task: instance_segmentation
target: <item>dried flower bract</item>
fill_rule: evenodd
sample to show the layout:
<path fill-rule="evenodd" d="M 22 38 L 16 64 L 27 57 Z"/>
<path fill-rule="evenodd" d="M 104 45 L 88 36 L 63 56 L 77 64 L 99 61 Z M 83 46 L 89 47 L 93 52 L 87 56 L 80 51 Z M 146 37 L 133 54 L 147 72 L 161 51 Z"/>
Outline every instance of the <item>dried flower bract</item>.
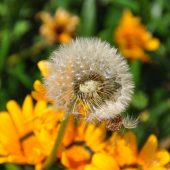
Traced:
<path fill-rule="evenodd" d="M 131 75 L 126 61 L 121 55 L 117 54 L 116 49 L 112 48 L 107 42 L 103 42 L 99 39 L 95 38 L 79 38 L 68 44 L 61 45 L 59 49 L 53 52 L 53 53 L 49 60 L 50 65 L 49 70 L 49 75 L 43 79 L 47 90 L 47 94 L 48 98 L 52 99 L 57 107 L 72 107 L 72 113 L 76 115 L 80 114 L 84 116 L 88 121 L 97 120 L 99 121 L 112 119 L 119 115 L 123 111 L 125 110 L 131 99 L 131 96 L 133 92 L 133 84 Z"/>

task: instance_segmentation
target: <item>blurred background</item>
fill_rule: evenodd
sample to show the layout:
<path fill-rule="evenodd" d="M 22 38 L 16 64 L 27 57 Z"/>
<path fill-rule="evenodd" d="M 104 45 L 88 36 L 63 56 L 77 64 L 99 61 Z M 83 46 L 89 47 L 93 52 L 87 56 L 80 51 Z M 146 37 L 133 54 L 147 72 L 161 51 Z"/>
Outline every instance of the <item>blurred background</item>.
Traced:
<path fill-rule="evenodd" d="M 37 66 L 38 61 L 47 59 L 53 50 L 63 43 L 67 43 L 73 38 L 80 37 L 98 37 L 116 47 L 128 61 L 135 83 L 135 91 L 132 102 L 127 111 L 135 116 L 139 116 L 140 122 L 137 128 L 135 129 L 140 146 L 150 133 L 156 134 L 162 147 L 170 149 L 170 6 L 166 0 L 51 0 L 47 1 L 43 0 L 1 0 L 0 3 L 0 111 L 5 110 L 7 101 L 13 99 L 21 103 L 26 95 L 31 93 L 33 89 L 33 84 L 36 79 L 42 79 Z"/>

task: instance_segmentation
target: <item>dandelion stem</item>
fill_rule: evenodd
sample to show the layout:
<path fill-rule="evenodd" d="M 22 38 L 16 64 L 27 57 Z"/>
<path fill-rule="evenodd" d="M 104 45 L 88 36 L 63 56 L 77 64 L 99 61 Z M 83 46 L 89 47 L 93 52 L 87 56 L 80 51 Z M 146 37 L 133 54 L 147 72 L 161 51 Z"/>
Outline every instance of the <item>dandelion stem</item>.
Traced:
<path fill-rule="evenodd" d="M 51 152 L 49 156 L 46 160 L 43 167 L 44 170 L 48 170 L 54 163 L 56 160 L 57 152 L 60 145 L 62 141 L 65 131 L 66 127 L 67 127 L 67 123 L 70 117 L 70 113 L 69 115 L 68 112 L 66 112 L 64 118 L 61 123 L 60 126 L 59 130 L 56 137 L 54 145 Z"/>

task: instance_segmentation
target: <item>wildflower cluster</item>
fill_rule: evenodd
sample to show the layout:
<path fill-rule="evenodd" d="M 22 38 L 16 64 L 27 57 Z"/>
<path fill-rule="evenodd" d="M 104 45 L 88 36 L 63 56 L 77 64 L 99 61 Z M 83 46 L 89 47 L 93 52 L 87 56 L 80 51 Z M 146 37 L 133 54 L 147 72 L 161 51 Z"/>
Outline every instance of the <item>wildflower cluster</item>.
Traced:
<path fill-rule="evenodd" d="M 45 86 L 39 80 L 35 81 L 35 91 L 31 93 L 37 101 L 34 107 L 31 96 L 27 96 L 24 101 L 22 108 L 14 101 L 8 101 L 7 106 L 8 112 L 2 112 L 0 116 L 2 137 L 0 143 L 1 152 L 0 163 L 7 162 L 22 164 L 34 165 L 36 170 L 40 170 L 44 168 L 44 163 L 50 155 L 54 145 L 56 135 L 59 131 L 64 114 L 69 106 L 69 104 L 73 104 L 76 111 L 73 109 L 71 113 L 78 112 L 80 114 L 88 116 L 86 119 L 75 119 L 75 117 L 70 117 L 62 140 L 54 159 L 59 162 L 64 167 L 71 170 L 93 170 L 97 169 L 102 170 L 107 169 L 114 170 L 142 169 L 146 170 L 155 169 L 167 169 L 170 158 L 168 151 L 162 149 L 158 149 L 158 143 L 155 135 L 150 136 L 140 151 L 138 151 L 136 137 L 134 133 L 129 131 L 122 134 L 115 132 L 108 139 L 106 126 L 112 130 L 120 130 L 116 128 L 120 122 L 121 114 L 112 112 L 112 116 L 108 110 L 114 107 L 116 100 L 108 99 L 110 104 L 106 104 L 107 102 L 103 101 L 105 109 L 90 105 L 95 109 L 101 109 L 100 113 L 104 115 L 101 117 L 94 113 L 94 110 L 90 110 L 89 116 L 86 111 L 89 110 L 87 101 L 82 105 L 83 100 L 90 100 L 88 97 L 93 97 L 93 91 L 94 85 L 92 81 L 101 81 L 100 78 L 106 74 L 108 79 L 113 75 L 119 76 L 121 71 L 121 74 L 117 81 L 121 87 L 120 94 L 117 98 L 121 97 L 121 90 L 125 87 L 120 83 L 127 78 L 129 83 L 132 79 L 125 62 L 108 44 L 96 39 L 80 39 L 68 45 L 61 46 L 59 50 L 53 54 L 53 58 L 49 61 L 42 61 L 37 64 L 45 78 Z M 113 70 L 122 66 L 115 74 L 109 71 L 109 63 L 105 63 L 103 58 L 95 59 L 98 63 L 87 73 L 85 67 L 90 67 L 89 64 L 82 65 L 79 61 L 82 60 L 81 53 L 87 56 L 86 61 L 90 55 L 104 57 L 106 52 L 111 55 L 109 60 L 113 60 L 114 68 Z M 78 96 L 70 96 L 71 93 L 65 93 L 67 85 L 62 85 L 65 81 L 60 76 L 70 81 L 76 81 L 76 83 L 67 82 L 73 86 L 68 88 L 72 90 L 73 95 Z M 95 124 L 87 123 L 87 119 L 93 117 L 93 113 L 96 119 L 100 119 L 101 124 Z M 95 50 L 96 45 L 99 49 L 103 48 L 102 53 L 91 53 L 91 49 Z M 107 73 L 104 69 L 97 72 L 102 63 L 108 65 L 103 68 L 107 68 Z M 130 122 L 130 129 L 133 123 L 127 117 L 123 124 L 128 126 L 127 122 Z M 74 103 L 70 100 L 77 97 L 80 103 Z M 114 85 L 115 78 L 109 82 L 109 87 Z M 86 85 L 83 84 L 82 77 L 90 83 Z M 56 92 L 55 86 L 58 81 L 60 84 Z M 94 72 L 100 75 L 96 76 L 90 74 Z M 74 74 L 80 74 L 76 80 Z M 131 83 L 128 89 L 132 89 L 133 85 Z M 85 53 L 81 52 L 82 49 L 87 49 Z M 79 95 L 77 90 L 84 94 Z M 8 147 L 13 144 L 17 147 Z M 71 58 L 71 56 L 79 56 L 76 58 Z M 66 59 L 63 57 L 70 57 L 70 60 Z M 4 122 L 8 128 L 4 128 Z M 60 98 L 63 93 L 65 97 Z M 93 65 L 93 58 L 90 63 Z M 75 90 L 75 83 L 78 89 Z M 102 81 L 107 81 L 104 77 Z M 58 101 L 63 101 L 60 103 L 55 103 Z M 121 62 L 116 64 L 114 61 Z M 47 98 L 53 96 L 50 100 Z M 51 105 L 47 105 L 50 101 Z M 80 70 L 80 65 L 82 69 Z M 58 96 L 58 91 L 60 92 Z"/>
<path fill-rule="evenodd" d="M 72 170 L 92 170 L 97 169 L 101 170 L 108 169 L 106 170 L 136 169 L 136 170 L 140 169 L 149 170 L 168 169 L 167 167 L 170 160 L 170 155 L 166 150 L 158 149 L 158 143 L 155 135 L 151 135 L 143 146 L 141 150 L 137 150 L 137 143 L 135 134 L 132 132 L 127 132 L 123 134 L 113 133 L 108 139 L 106 133 L 106 129 L 103 125 L 97 126 L 93 124 L 88 124 L 82 120 L 82 121 L 76 123 L 72 116 L 69 121 L 61 144 L 56 156 L 56 160 L 66 168 Z M 60 126 L 64 110 L 57 110 L 47 105 L 47 102 L 43 101 L 38 101 L 34 107 L 32 97 L 27 95 L 21 108 L 15 101 L 9 101 L 7 104 L 7 111 L 0 114 L 0 163 L 7 162 L 28 165 L 34 165 L 36 170 L 40 170 L 43 169 L 43 164 L 49 155 L 54 143 L 54 140 Z"/>
<path fill-rule="evenodd" d="M 127 10 L 124 12 L 119 24 L 114 33 L 114 36 L 115 40 L 119 47 L 122 53 L 126 58 L 134 60 L 134 59 L 138 59 L 146 62 L 147 61 L 149 60 L 149 56 L 145 53 L 145 50 L 149 51 L 153 51 L 159 48 L 159 41 L 157 38 L 153 38 L 151 34 L 152 33 L 147 32 L 145 26 L 142 25 L 140 21 L 140 18 L 133 16 L 133 14 L 128 10 Z"/>

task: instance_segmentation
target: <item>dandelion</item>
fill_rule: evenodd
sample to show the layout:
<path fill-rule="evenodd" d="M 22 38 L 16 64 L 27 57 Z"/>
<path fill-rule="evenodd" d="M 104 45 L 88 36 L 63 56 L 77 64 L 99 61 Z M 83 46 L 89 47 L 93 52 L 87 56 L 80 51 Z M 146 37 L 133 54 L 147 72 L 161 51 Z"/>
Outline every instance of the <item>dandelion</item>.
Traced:
<path fill-rule="evenodd" d="M 53 16 L 46 12 L 40 12 L 38 15 L 39 18 L 43 21 L 43 25 L 40 28 L 40 34 L 42 34 L 47 40 L 50 44 L 57 43 L 68 43 L 75 35 L 76 28 L 79 22 L 79 18 L 77 16 L 73 15 L 61 8 L 59 8 L 55 13 L 55 15 Z"/>
<path fill-rule="evenodd" d="M 63 106 L 66 108 L 71 107 L 71 113 L 76 115 L 80 114 L 85 117 L 87 121 L 99 121 L 113 119 L 123 111 L 128 105 L 131 99 L 131 96 L 133 92 L 133 86 L 132 75 L 130 74 L 128 66 L 126 60 L 122 56 L 117 53 L 116 49 L 111 47 L 107 42 L 103 42 L 96 38 L 80 38 L 68 44 L 63 45 L 62 44 L 58 50 L 54 51 L 48 62 L 49 62 L 49 66 L 48 75 L 44 77 L 44 82 L 47 92 L 47 97 L 54 102 L 57 108 L 62 108 Z M 83 107 L 83 113 L 80 111 Z"/>
<path fill-rule="evenodd" d="M 125 57 L 129 59 L 138 59 L 143 61 L 147 61 L 149 60 L 149 56 L 145 53 L 145 50 L 150 51 L 154 51 L 158 49 L 159 47 L 159 41 L 157 38 L 153 38 L 151 34 L 152 33 L 147 32 L 146 27 L 141 24 L 140 19 L 139 17 L 134 17 L 130 10 L 126 10 L 123 14 L 122 19 L 121 19 L 119 24 L 114 33 L 114 37 L 116 42 L 119 47 L 120 50 Z"/>

